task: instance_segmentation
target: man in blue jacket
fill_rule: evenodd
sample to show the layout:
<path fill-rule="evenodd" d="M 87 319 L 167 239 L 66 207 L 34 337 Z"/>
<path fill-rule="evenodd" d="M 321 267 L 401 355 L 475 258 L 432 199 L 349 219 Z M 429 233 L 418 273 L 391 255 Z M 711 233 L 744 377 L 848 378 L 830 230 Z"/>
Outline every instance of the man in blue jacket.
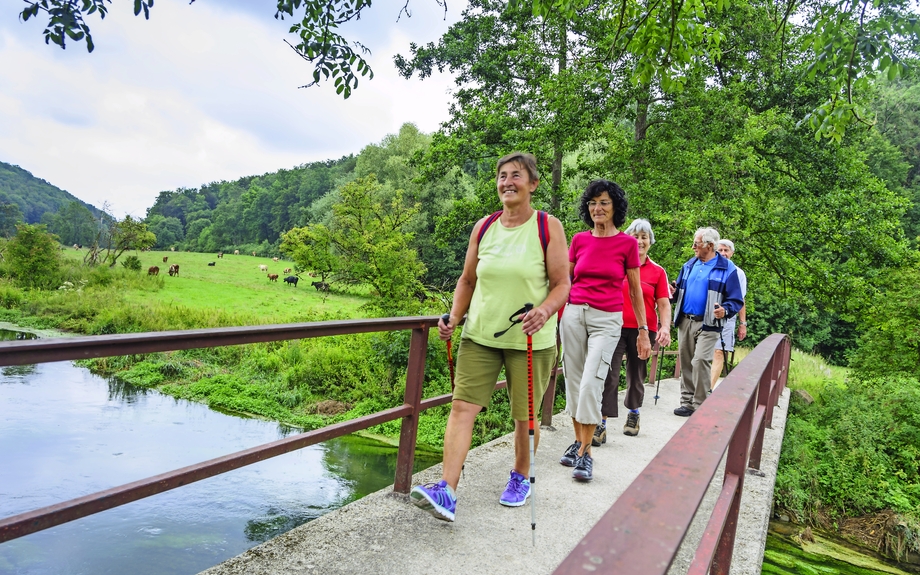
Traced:
<path fill-rule="evenodd" d="M 716 245 L 720 238 L 718 231 L 713 228 L 700 228 L 695 233 L 693 245 L 695 256 L 683 265 L 674 283 L 675 289 L 673 296 L 675 314 L 674 325 L 678 327 L 679 354 L 681 373 L 681 406 L 674 410 L 675 415 L 686 417 L 692 415 L 709 394 L 712 358 L 725 319 L 733 317 L 740 311 L 744 304 L 741 286 L 736 266 L 727 258 L 717 253 Z"/>

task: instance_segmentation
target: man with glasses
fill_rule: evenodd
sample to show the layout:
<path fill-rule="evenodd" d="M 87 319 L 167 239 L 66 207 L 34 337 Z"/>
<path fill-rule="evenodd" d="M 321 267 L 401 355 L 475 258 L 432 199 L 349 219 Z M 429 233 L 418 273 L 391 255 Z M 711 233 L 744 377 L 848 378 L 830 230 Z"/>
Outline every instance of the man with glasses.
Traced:
<path fill-rule="evenodd" d="M 681 372 L 681 405 L 674 410 L 675 415 L 687 417 L 693 414 L 709 394 L 712 360 L 715 348 L 719 338 L 723 321 L 736 315 L 744 305 L 743 296 L 737 268 L 729 259 L 719 254 L 715 249 L 720 235 L 713 227 L 698 228 L 694 236 L 693 249 L 695 255 L 683 265 L 675 282 L 673 298 L 675 313 L 674 325 L 678 327 L 679 357 Z"/>

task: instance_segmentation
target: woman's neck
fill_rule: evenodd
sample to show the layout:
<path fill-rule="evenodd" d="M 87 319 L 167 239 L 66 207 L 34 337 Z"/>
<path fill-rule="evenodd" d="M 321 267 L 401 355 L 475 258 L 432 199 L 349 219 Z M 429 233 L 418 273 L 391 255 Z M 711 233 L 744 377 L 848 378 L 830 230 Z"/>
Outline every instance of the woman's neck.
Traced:
<path fill-rule="evenodd" d="M 601 224 L 595 223 L 595 227 L 593 228 L 592 233 L 595 237 L 608 237 L 613 236 L 618 234 L 619 232 L 615 226 L 611 224 Z"/>
<path fill-rule="evenodd" d="M 640 254 L 640 258 L 639 256 L 640 262 L 640 266 L 646 264 L 648 258 L 647 254 Z"/>
<path fill-rule="evenodd" d="M 535 211 L 533 207 L 528 204 L 516 206 L 503 206 L 503 211 L 500 220 L 502 225 L 507 228 L 511 228 L 519 226 L 527 222 Z"/>

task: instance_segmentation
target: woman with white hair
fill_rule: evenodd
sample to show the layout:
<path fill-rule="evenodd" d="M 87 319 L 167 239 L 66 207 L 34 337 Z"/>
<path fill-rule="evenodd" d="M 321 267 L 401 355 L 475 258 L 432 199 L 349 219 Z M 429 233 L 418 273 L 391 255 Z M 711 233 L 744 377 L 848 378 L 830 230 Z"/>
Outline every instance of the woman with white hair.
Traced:
<path fill-rule="evenodd" d="M 626 355 L 626 373 L 627 389 L 624 404 L 629 411 L 623 433 L 629 436 L 637 436 L 639 432 L 639 408 L 643 405 L 648 358 L 640 358 L 638 351 L 639 324 L 634 313 L 628 285 L 625 281 L 622 287 L 624 302 L 621 336 L 615 350 L 605 384 L 602 399 L 602 422 L 595 429 L 591 445 L 598 446 L 606 442 L 606 423 L 608 417 L 618 418 L 618 390 L 620 367 L 624 354 Z M 639 271 L 645 314 L 648 323 L 650 340 L 655 341 L 662 347 L 670 346 L 671 308 L 667 274 L 663 268 L 648 257 L 648 251 L 655 241 L 650 221 L 643 219 L 636 219 L 626 228 L 625 233 L 637 238 L 640 264 Z"/>

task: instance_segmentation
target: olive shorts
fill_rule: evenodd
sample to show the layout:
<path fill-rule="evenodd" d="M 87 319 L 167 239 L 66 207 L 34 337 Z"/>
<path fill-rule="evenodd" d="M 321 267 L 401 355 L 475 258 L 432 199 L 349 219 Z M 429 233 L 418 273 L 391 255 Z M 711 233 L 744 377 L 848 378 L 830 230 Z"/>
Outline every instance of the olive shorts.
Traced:
<path fill-rule="evenodd" d="M 504 367 L 509 393 L 512 418 L 518 421 L 529 421 L 527 352 L 523 350 L 503 349 L 484 346 L 463 337 L 460 342 L 456 361 L 455 386 L 452 398 L 458 399 L 487 408 L 489 404 L 503 366 Z M 534 416 L 538 420 L 543 396 L 548 386 L 550 376 L 556 362 L 556 347 L 551 347 L 533 351 L 533 372 Z"/>

